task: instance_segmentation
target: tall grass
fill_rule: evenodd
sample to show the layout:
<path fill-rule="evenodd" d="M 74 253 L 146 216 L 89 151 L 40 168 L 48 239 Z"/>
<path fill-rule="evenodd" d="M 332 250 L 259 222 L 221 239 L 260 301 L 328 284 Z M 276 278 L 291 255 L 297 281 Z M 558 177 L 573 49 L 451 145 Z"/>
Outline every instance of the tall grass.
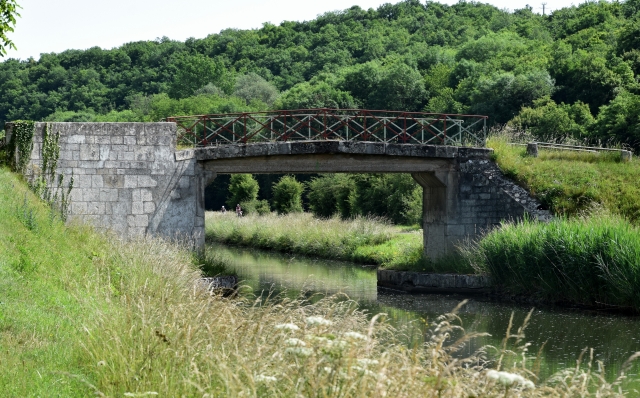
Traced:
<path fill-rule="evenodd" d="M 431 272 L 473 273 L 474 269 L 465 261 L 453 256 L 434 262 L 428 260 L 424 254 L 422 230 L 408 229 L 392 225 L 379 219 L 362 217 L 346 220 L 336 217 L 328 219 L 319 219 L 308 213 L 289 214 L 285 216 L 270 215 L 260 216 L 255 215 L 239 218 L 229 214 L 211 212 L 207 214 L 206 229 L 206 237 L 210 240 L 223 243 L 291 253 L 296 253 L 330 259 L 349 261 L 366 264 L 372 264 L 389 269 Z"/>
<path fill-rule="evenodd" d="M 521 223 L 508 223 L 488 234 L 467 251 L 467 255 L 478 271 L 490 273 L 496 283 L 515 293 L 534 295 L 545 299 L 597 305 L 619 306 L 640 309 L 640 229 L 618 216 L 599 215 L 587 218 L 557 219 L 547 224 L 525 220 Z"/>
<path fill-rule="evenodd" d="M 92 395 L 105 397 L 184 396 L 222 397 L 251 396 L 392 397 L 434 396 L 447 397 L 474 396 L 622 396 L 624 376 L 608 383 L 601 372 L 571 367 L 547 381 L 539 381 L 523 344 L 521 330 L 505 338 L 505 344 L 464 357 L 459 350 L 474 334 L 465 330 L 455 311 L 434 322 L 427 345 L 411 347 L 401 344 L 402 330 L 395 330 L 384 322 L 384 315 L 370 317 L 342 296 L 310 301 L 283 297 L 227 299 L 207 293 L 197 282 L 201 275 L 189 251 L 171 243 L 149 238 L 128 242 L 98 234 L 83 226 L 66 226 L 48 216 L 48 210 L 32 195 L 27 194 L 27 205 L 34 209 L 34 228 L 26 228 L 17 212 L 27 188 L 5 169 L 0 169 L 0 348 L 0 389 L 3 397 L 45 396 L 84 397 Z M 487 372 L 488 366 L 507 373 Z M 521 381 L 531 379 L 535 385 Z"/>

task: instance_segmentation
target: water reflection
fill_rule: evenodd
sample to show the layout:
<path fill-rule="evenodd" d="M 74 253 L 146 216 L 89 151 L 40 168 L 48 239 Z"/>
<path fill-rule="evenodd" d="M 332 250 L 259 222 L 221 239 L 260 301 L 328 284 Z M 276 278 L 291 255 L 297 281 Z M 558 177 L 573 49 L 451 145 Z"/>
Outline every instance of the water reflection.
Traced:
<path fill-rule="evenodd" d="M 342 292 L 358 302 L 362 308 L 373 314 L 386 313 L 391 323 L 397 327 L 412 326 L 412 331 L 408 332 L 408 342 L 414 344 L 423 341 L 427 329 L 439 316 L 454 309 L 464 298 L 456 295 L 408 295 L 377 288 L 375 271 L 346 263 L 311 259 L 215 245 L 208 248 L 222 253 L 232 259 L 233 267 L 245 285 L 258 295 L 263 291 L 285 292 L 290 296 L 296 296 L 303 292 L 332 294 Z M 545 377 L 562 368 L 575 365 L 579 353 L 586 347 L 594 348 L 596 360 L 603 361 L 609 377 L 614 377 L 622 363 L 635 352 L 640 351 L 640 318 L 607 314 L 597 314 L 561 309 L 534 309 L 531 321 L 525 332 L 527 342 L 531 342 L 530 353 L 535 355 L 542 346 L 543 369 L 540 376 Z M 487 301 L 480 298 L 472 298 L 459 312 L 466 330 L 491 333 L 491 337 L 476 339 L 464 352 L 470 354 L 480 347 L 488 344 L 498 346 L 504 336 L 512 313 L 515 327 L 520 327 L 531 307 Z M 637 364 L 631 372 L 634 377 L 638 372 Z"/>

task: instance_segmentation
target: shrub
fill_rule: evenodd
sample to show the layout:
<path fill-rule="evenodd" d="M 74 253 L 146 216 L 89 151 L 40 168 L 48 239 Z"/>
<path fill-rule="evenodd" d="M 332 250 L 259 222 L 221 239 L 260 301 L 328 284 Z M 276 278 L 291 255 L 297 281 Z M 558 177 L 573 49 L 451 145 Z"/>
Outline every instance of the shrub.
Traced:
<path fill-rule="evenodd" d="M 243 215 L 256 214 L 261 215 L 270 214 L 271 210 L 270 206 L 267 200 L 254 200 L 250 201 L 241 202 L 240 204 L 243 211 Z"/>
<path fill-rule="evenodd" d="M 228 190 L 230 195 L 228 198 L 227 203 L 230 209 L 234 209 L 237 204 L 255 201 L 258 195 L 259 187 L 258 183 L 252 175 L 248 174 L 235 174 L 231 176 Z"/>
<path fill-rule="evenodd" d="M 276 211 L 280 214 L 286 214 L 294 212 L 303 212 L 301 196 L 304 190 L 304 185 L 296 180 L 294 176 L 283 176 L 278 182 L 273 185 L 273 204 Z"/>

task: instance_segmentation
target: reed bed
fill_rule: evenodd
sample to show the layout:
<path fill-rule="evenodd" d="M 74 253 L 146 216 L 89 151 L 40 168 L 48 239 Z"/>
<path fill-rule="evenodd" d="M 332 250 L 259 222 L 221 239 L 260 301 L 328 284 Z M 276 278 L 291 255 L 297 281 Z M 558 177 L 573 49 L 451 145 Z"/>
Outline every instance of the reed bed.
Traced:
<path fill-rule="evenodd" d="M 384 269 L 405 270 L 409 271 L 472 274 L 475 270 L 468 261 L 455 254 L 437 261 L 429 261 L 424 254 L 422 230 L 391 225 L 382 219 L 362 217 L 345 220 L 336 217 L 328 219 L 315 218 L 311 213 L 293 213 L 281 216 L 275 214 L 238 217 L 229 213 L 208 212 L 206 216 L 206 236 L 208 240 L 222 243 L 297 254 L 376 265 Z"/>
<path fill-rule="evenodd" d="M 211 240 L 223 243 L 253 247 L 268 250 L 301 254 L 325 258 L 373 264 L 399 264 L 420 261 L 422 250 L 422 237 L 421 230 L 402 234 L 399 228 L 379 219 L 362 217 L 346 220 L 336 217 L 328 219 L 319 219 L 308 213 L 294 213 L 286 215 L 253 215 L 238 217 L 229 213 L 208 212 L 206 216 L 206 237 Z"/>
<path fill-rule="evenodd" d="M 518 223 L 508 223 L 493 231 L 464 251 L 465 255 L 478 271 L 489 273 L 497 284 L 514 293 L 537 296 L 549 300 L 640 309 L 640 229 L 618 216 L 601 214 L 588 217 L 581 217 L 569 219 L 557 219 L 545 224 L 528 220 Z"/>

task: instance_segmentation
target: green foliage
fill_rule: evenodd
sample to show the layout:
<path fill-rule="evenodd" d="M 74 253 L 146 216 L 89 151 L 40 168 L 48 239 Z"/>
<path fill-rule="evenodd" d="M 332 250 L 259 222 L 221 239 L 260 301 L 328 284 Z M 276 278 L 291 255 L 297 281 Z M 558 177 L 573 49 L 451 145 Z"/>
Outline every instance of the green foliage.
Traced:
<path fill-rule="evenodd" d="M 168 94 L 173 98 L 185 98 L 193 95 L 196 90 L 208 84 L 212 84 L 220 88 L 225 92 L 230 91 L 232 78 L 226 67 L 221 60 L 213 59 L 199 53 L 194 54 L 181 54 L 174 61 L 172 66 L 175 71 L 175 77 L 169 88 Z"/>
<path fill-rule="evenodd" d="M 310 210 L 318 217 L 330 217 L 337 214 L 344 218 L 358 216 L 372 216 L 385 218 L 397 224 L 420 224 L 422 216 L 422 188 L 407 174 L 384 174 L 374 175 L 328 174 L 312 179 L 308 184 L 308 196 Z"/>
<path fill-rule="evenodd" d="M 20 17 L 20 15 L 17 11 L 20 7 L 15 0 L 0 0 L 0 56 L 6 55 L 6 49 L 16 48 L 14 43 L 9 38 L 7 35 L 8 32 L 13 32 L 16 21 L 15 17 Z"/>
<path fill-rule="evenodd" d="M 233 92 L 233 95 L 237 97 L 242 98 L 249 104 L 254 101 L 260 101 L 270 107 L 272 106 L 279 96 L 279 93 L 277 89 L 274 85 L 255 73 L 252 72 L 246 75 L 240 76 L 237 77 Z"/>
<path fill-rule="evenodd" d="M 513 293 L 540 296 L 548 300 L 567 301 L 592 305 L 607 305 L 640 309 L 640 291 L 637 286 L 640 281 L 640 231 L 623 219 L 615 217 L 599 216 L 587 219 L 558 219 L 548 223 L 540 223 L 533 221 L 504 225 L 490 233 L 481 240 L 470 250 L 469 255 L 477 268 L 490 274 L 496 283 Z"/>
<path fill-rule="evenodd" d="M 278 182 L 274 183 L 272 188 L 273 196 L 272 202 L 275 210 L 280 214 L 285 214 L 299 212 L 303 212 L 302 201 L 302 194 L 304 190 L 304 185 L 296 180 L 294 176 L 283 176 Z"/>
<path fill-rule="evenodd" d="M 544 97 L 534 101 L 532 107 L 523 107 L 518 115 L 509 122 L 509 125 L 519 130 L 524 130 L 530 132 L 536 140 L 549 142 L 571 138 L 579 140 L 586 139 L 590 128 L 594 121 L 587 105 L 581 102 L 577 102 L 571 105 L 567 105 L 563 103 L 559 105 L 548 97 Z"/>
<path fill-rule="evenodd" d="M 489 125 L 502 124 L 520 116 L 514 123 L 529 122 L 565 135 L 603 139 L 602 129 L 588 121 L 599 116 L 623 91 L 639 94 L 640 50 L 638 43 L 640 24 L 637 0 L 621 2 L 591 2 L 556 10 L 544 17 L 527 7 L 509 12 L 487 4 L 467 2 L 452 5 L 406 0 L 363 11 L 358 7 L 326 13 L 311 21 L 268 24 L 253 30 L 227 30 L 201 38 L 178 42 L 163 38 L 153 41 L 128 43 L 112 50 L 94 48 L 42 55 L 39 60 L 0 62 L 0 123 L 15 119 L 81 121 L 158 121 L 169 116 L 195 114 L 303 108 L 364 108 L 457 113 L 477 113 L 489 115 Z M 623 129 L 616 129 L 605 138 L 640 147 Z M 562 119 L 554 124 L 551 116 L 538 114 L 548 110 Z M 544 107 L 539 101 L 548 97 L 552 100 Z M 633 118 L 633 114 L 617 115 L 621 118 Z M 587 107 L 591 117 L 583 113 Z"/>
<path fill-rule="evenodd" d="M 262 215 L 270 214 L 271 210 L 268 200 L 256 200 L 258 199 L 254 200 L 240 202 L 241 207 L 244 215 L 256 215 L 254 214 Z"/>
<path fill-rule="evenodd" d="M 13 170 L 20 173 L 24 173 L 25 169 L 31 158 L 31 154 L 33 149 L 33 138 L 35 130 L 35 122 L 19 120 L 13 122 L 11 138 L 11 140 L 7 147 L 10 165 L 12 166 Z"/>
<path fill-rule="evenodd" d="M 640 146 L 640 95 L 634 94 L 627 91 L 621 91 L 609 104 L 602 107 L 598 116 L 594 130 L 596 137 L 602 141 L 628 145 L 632 147 L 636 147 Z"/>
<path fill-rule="evenodd" d="M 227 202 L 229 209 L 235 209 L 236 205 L 241 203 L 255 201 L 257 198 L 259 187 L 258 183 L 252 175 L 248 174 L 235 174 L 231 176 L 230 184 L 228 188 L 229 192 L 229 196 Z"/>
<path fill-rule="evenodd" d="M 274 109 L 295 109 L 318 108 L 336 108 L 349 109 L 358 108 L 357 103 L 353 97 L 348 92 L 337 89 L 326 82 L 322 82 L 315 84 L 305 82 L 297 85 L 282 94 L 282 95 L 274 104 Z"/>

